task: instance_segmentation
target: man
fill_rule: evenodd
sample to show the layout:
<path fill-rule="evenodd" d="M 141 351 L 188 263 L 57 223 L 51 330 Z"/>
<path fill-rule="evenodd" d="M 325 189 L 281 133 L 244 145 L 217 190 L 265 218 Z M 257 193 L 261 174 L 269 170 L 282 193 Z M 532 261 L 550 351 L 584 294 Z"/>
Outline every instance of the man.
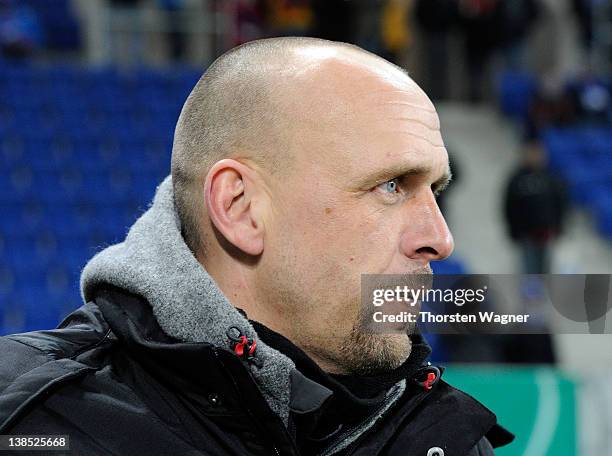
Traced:
<path fill-rule="evenodd" d="M 511 239 L 518 243 L 522 254 L 523 270 L 524 274 L 545 274 L 550 272 L 550 247 L 561 233 L 567 209 L 567 200 L 565 186 L 561 179 L 550 172 L 547 168 L 547 161 L 545 152 L 541 144 L 537 142 L 532 142 L 525 145 L 522 162 L 512 174 L 506 187 L 504 199 L 504 213 L 509 235 Z"/>
<path fill-rule="evenodd" d="M 260 454 L 264 455 L 399 454 L 429 455 L 492 454 L 492 446 L 510 442 L 513 436 L 496 424 L 495 416 L 478 402 L 441 381 L 439 369 L 424 363 L 430 349 L 419 334 L 370 334 L 358 329 L 361 273 L 430 273 L 429 262 L 451 254 L 453 240 L 434 198 L 450 178 L 436 111 L 426 96 L 403 71 L 376 56 L 349 45 L 307 38 L 284 38 L 252 42 L 228 52 L 213 63 L 187 99 L 176 127 L 171 178 L 161 184 L 151 208 L 133 225 L 124 242 L 102 251 L 84 268 L 81 283 L 85 304 L 55 330 L 7 337 L 2 341 L 3 365 L 0 376 L 0 434 L 67 434 L 77 454 Z"/>

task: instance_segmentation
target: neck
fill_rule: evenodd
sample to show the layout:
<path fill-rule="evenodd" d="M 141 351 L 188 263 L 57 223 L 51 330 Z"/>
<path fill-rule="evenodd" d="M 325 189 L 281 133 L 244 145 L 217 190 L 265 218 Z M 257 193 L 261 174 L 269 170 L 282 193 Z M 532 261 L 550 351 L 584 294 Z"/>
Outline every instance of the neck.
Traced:
<path fill-rule="evenodd" d="M 304 344 L 300 344 L 300 338 L 295 335 L 290 321 L 296 321 L 294 317 L 288 315 L 280 304 L 276 306 L 265 305 L 265 300 L 258 294 L 257 289 L 254 285 L 255 280 L 255 269 L 231 257 L 225 256 L 224 258 L 217 254 L 212 254 L 208 252 L 206 260 L 198 255 L 198 260 L 203 266 L 232 305 L 244 311 L 250 320 L 254 320 L 291 341 L 302 350 L 324 371 L 331 374 L 348 374 L 345 370 L 332 361 L 320 356 Z"/>

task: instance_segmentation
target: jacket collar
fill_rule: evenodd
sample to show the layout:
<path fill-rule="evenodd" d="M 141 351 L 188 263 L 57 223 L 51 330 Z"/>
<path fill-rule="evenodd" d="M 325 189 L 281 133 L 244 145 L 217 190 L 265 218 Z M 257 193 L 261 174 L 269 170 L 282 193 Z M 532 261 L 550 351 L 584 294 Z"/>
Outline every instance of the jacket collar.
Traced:
<path fill-rule="evenodd" d="M 179 341 L 205 343 L 217 347 L 228 348 L 231 344 L 227 332 L 232 326 L 248 338 L 256 338 L 256 333 L 251 325 L 226 298 L 211 277 L 196 259 L 183 240 L 179 220 L 175 210 L 171 177 L 167 177 L 159 186 L 151 206 L 132 226 L 123 242 L 106 248 L 91 259 L 81 274 L 81 294 L 85 301 L 92 300 L 100 286 L 111 285 L 144 298 L 150 305 L 157 321 L 165 334 Z M 263 343 L 258 343 L 257 348 L 258 365 L 250 365 L 251 373 L 271 409 L 287 424 L 289 412 L 290 391 L 288 387 L 294 364 L 289 358 Z"/>
<path fill-rule="evenodd" d="M 195 362 L 174 363 L 168 372 L 169 378 L 175 378 L 177 373 L 185 379 L 202 374 L 202 368 L 195 369 L 204 358 L 197 356 L 212 352 L 221 354 L 233 370 L 236 377 L 251 377 L 255 382 L 244 382 L 245 387 L 267 404 L 269 411 L 287 427 L 291 408 L 306 410 L 319 407 L 329 395 L 329 390 L 315 381 L 309 381 L 298 371 L 290 358 L 258 339 L 256 353 L 257 363 L 239 363 L 229 350 L 233 343 L 229 334 L 230 328 L 235 328 L 248 339 L 257 339 L 257 333 L 251 324 L 226 298 L 210 276 L 195 258 L 183 240 L 179 222 L 175 211 L 171 179 L 167 178 L 159 187 L 152 205 L 130 229 L 125 240 L 98 253 L 85 267 L 81 276 L 81 293 L 85 301 L 93 300 L 101 289 L 113 287 L 141 300 L 148 312 L 137 312 L 125 320 L 119 308 L 113 310 L 117 314 L 108 321 L 118 337 L 131 342 L 133 348 L 146 350 L 167 360 L 189 359 Z M 388 392 L 381 408 L 353 431 L 352 436 L 356 438 L 374 425 L 389 408 L 398 401 L 406 388 L 406 380 L 401 380 Z M 242 375 L 247 368 L 249 376 Z M 106 319 L 108 310 L 103 310 Z M 303 394 L 306 388 L 310 394 Z"/>

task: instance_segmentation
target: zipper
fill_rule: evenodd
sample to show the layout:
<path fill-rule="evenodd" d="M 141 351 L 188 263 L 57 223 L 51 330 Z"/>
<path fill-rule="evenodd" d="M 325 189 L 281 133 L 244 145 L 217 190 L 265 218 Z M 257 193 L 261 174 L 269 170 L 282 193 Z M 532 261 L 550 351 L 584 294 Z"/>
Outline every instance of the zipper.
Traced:
<path fill-rule="evenodd" d="M 357 426 L 344 433 L 335 439 L 334 442 L 323 451 L 319 456 L 330 456 L 339 451 L 338 447 L 341 442 L 346 439 L 353 436 L 360 431 L 358 426 Z M 362 439 L 360 439 L 369 433 L 369 432 L 374 426 L 374 424 L 364 431 L 352 442 L 347 447 L 340 449 L 346 451 L 346 455 L 350 455 L 356 448 Z M 406 418 L 428 395 L 429 390 L 417 396 L 413 399 L 413 402 L 405 414 Z M 387 404 L 386 402 L 376 409 L 376 411 L 369 415 L 365 422 L 371 419 L 382 411 Z M 403 394 L 408 387 L 408 384 L 406 388 L 400 395 Z"/>
<path fill-rule="evenodd" d="M 233 375 L 227 368 L 219 355 L 217 347 L 213 347 L 212 351 L 213 351 L 215 357 L 224 370 L 226 374 L 231 380 L 233 387 L 240 397 L 240 390 L 238 385 Z M 282 456 L 274 441 L 268 438 L 268 443 L 273 451 L 274 451 L 275 456 Z M 253 422 L 256 423 L 257 422 L 256 418 L 253 413 L 249 407 L 243 404 L 244 409 Z M 245 366 L 248 372 L 249 370 L 249 360 L 239 357 L 240 360 Z M 260 434 L 264 435 L 267 433 L 263 432 Z M 295 451 L 295 447 L 293 444 L 294 449 Z M 295 454 L 300 454 L 296 452 Z"/>
<path fill-rule="evenodd" d="M 354 427 L 336 438 L 333 442 L 326 450 L 322 452 L 320 456 L 329 456 L 333 454 L 337 451 L 344 450 L 346 455 L 350 455 L 356 448 L 364 436 L 377 424 L 373 423 L 370 427 L 362 431 L 360 431 L 359 426 Z M 433 368 L 434 377 L 428 376 L 426 381 L 422 382 L 414 381 L 415 384 L 425 389 L 425 392 L 420 389 L 421 393 L 414 397 L 410 405 L 404 414 L 404 417 L 408 417 L 421 402 L 426 398 L 428 394 L 433 388 L 441 377 L 442 370 L 428 363 L 426 368 Z M 361 423 L 366 422 L 372 419 L 379 414 L 384 413 L 384 409 L 387 405 L 388 401 L 380 406 Z M 344 448 L 339 449 L 338 446 L 344 440 L 351 437 L 360 432 L 356 439 Z M 405 388 L 399 394 L 399 396 L 403 395 L 410 385 L 406 383 Z M 392 403 L 389 408 L 393 405 Z"/>
<path fill-rule="evenodd" d="M 363 423 L 368 423 L 377 416 L 382 414 L 386 408 L 390 408 L 406 389 L 405 382 L 404 385 L 396 385 L 396 390 L 389 396 L 396 395 L 395 401 L 390 404 L 391 398 L 385 401 L 363 421 L 361 425 L 358 425 L 342 433 L 322 452 L 320 456 L 330 456 L 340 449 L 337 448 L 342 442 L 356 436 L 355 441 L 358 440 L 358 436 L 365 433 L 374 426 L 375 423 L 372 423 L 369 428 L 364 430 L 362 427 Z M 346 448 L 350 447 L 355 442 L 351 442 Z"/>

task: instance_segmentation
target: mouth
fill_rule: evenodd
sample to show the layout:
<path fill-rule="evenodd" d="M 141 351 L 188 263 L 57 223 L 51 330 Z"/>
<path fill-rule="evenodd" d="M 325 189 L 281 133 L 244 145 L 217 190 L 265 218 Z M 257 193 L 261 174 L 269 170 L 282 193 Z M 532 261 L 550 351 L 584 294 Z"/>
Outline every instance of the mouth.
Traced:
<path fill-rule="evenodd" d="M 409 273 L 395 274 L 362 274 L 362 305 L 360 314 L 362 318 L 362 326 L 372 333 L 403 333 L 410 327 L 415 326 L 418 320 L 422 304 L 428 291 L 433 285 L 433 274 L 431 269 L 428 265 L 413 270 Z"/>

